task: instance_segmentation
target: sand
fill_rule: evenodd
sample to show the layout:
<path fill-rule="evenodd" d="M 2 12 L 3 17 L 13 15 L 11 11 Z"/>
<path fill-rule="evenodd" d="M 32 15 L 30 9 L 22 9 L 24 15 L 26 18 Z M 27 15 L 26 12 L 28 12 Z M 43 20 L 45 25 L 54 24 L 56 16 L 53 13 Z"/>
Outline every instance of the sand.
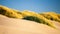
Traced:
<path fill-rule="evenodd" d="M 60 34 L 60 30 L 52 28 L 52 27 L 42 24 L 40 24 L 36 22 L 26 20 L 20 19 L 15 19 L 6 17 L 2 15 L 0 15 L 0 34 Z"/>
<path fill-rule="evenodd" d="M 60 30 L 60 23 L 56 21 L 50 21 L 53 22 L 58 30 Z"/>

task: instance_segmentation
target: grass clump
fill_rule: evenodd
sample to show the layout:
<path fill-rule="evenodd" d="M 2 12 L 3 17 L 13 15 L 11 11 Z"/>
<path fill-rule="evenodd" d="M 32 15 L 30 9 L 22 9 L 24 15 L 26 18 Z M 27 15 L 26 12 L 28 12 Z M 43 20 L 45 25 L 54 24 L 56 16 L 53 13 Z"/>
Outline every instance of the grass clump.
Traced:
<path fill-rule="evenodd" d="M 55 21 L 60 22 L 60 20 L 58 14 L 57 14 L 53 12 L 49 12 L 40 14 L 41 15 L 50 20 L 51 20 Z"/>
<path fill-rule="evenodd" d="M 47 19 L 43 16 L 39 14 L 34 12 L 30 12 L 26 11 L 27 12 L 23 12 L 25 18 L 22 19 L 24 19 L 34 21 L 39 23 L 46 24 L 47 25 L 55 28 L 54 24 L 49 20 Z"/>
<path fill-rule="evenodd" d="M 23 16 L 22 15 L 17 13 L 17 12 L 12 10 L 12 9 L 2 6 L 0 6 L 0 14 L 4 15 L 11 18 L 23 18 Z"/>

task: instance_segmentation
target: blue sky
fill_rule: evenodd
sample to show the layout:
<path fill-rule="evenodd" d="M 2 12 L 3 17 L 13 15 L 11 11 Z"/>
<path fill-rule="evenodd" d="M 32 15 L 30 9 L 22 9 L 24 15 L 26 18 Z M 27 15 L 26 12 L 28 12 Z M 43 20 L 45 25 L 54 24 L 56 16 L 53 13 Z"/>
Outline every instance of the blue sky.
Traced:
<path fill-rule="evenodd" d="M 54 11 L 60 13 L 60 0 L 0 0 L 0 5 L 7 6 L 7 7 L 19 10 L 23 11 L 21 10 L 28 10 L 38 12 L 43 12 Z"/>

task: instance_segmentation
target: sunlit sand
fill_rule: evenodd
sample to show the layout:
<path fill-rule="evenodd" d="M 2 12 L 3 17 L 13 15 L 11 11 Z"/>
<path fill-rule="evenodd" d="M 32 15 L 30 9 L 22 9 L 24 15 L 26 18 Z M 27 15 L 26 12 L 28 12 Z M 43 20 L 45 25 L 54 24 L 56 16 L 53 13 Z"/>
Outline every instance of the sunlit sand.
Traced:
<path fill-rule="evenodd" d="M 41 24 L 31 21 L 20 19 L 15 19 L 6 17 L 2 15 L 0 15 L 0 34 L 60 34 L 60 30 L 59 29 L 55 29 L 49 26 L 42 24 Z M 57 24 L 57 23 L 56 22 L 56 24 Z M 59 26 L 60 26 L 60 25 L 59 24 Z M 57 25 L 57 27 L 58 27 L 58 26 Z"/>

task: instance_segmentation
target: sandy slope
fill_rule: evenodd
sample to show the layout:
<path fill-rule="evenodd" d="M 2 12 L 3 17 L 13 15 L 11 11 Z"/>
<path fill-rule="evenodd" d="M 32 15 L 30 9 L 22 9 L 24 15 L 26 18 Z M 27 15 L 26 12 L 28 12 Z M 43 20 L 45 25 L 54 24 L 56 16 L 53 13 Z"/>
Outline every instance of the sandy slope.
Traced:
<path fill-rule="evenodd" d="M 60 30 L 60 23 L 55 21 L 50 21 L 53 22 L 58 30 Z"/>
<path fill-rule="evenodd" d="M 20 19 L 16 19 L 10 18 L 0 15 L 0 34 L 60 34 L 60 31 L 59 31 L 56 29 L 50 27 L 46 25 L 37 23 L 32 21 L 24 20 Z"/>

